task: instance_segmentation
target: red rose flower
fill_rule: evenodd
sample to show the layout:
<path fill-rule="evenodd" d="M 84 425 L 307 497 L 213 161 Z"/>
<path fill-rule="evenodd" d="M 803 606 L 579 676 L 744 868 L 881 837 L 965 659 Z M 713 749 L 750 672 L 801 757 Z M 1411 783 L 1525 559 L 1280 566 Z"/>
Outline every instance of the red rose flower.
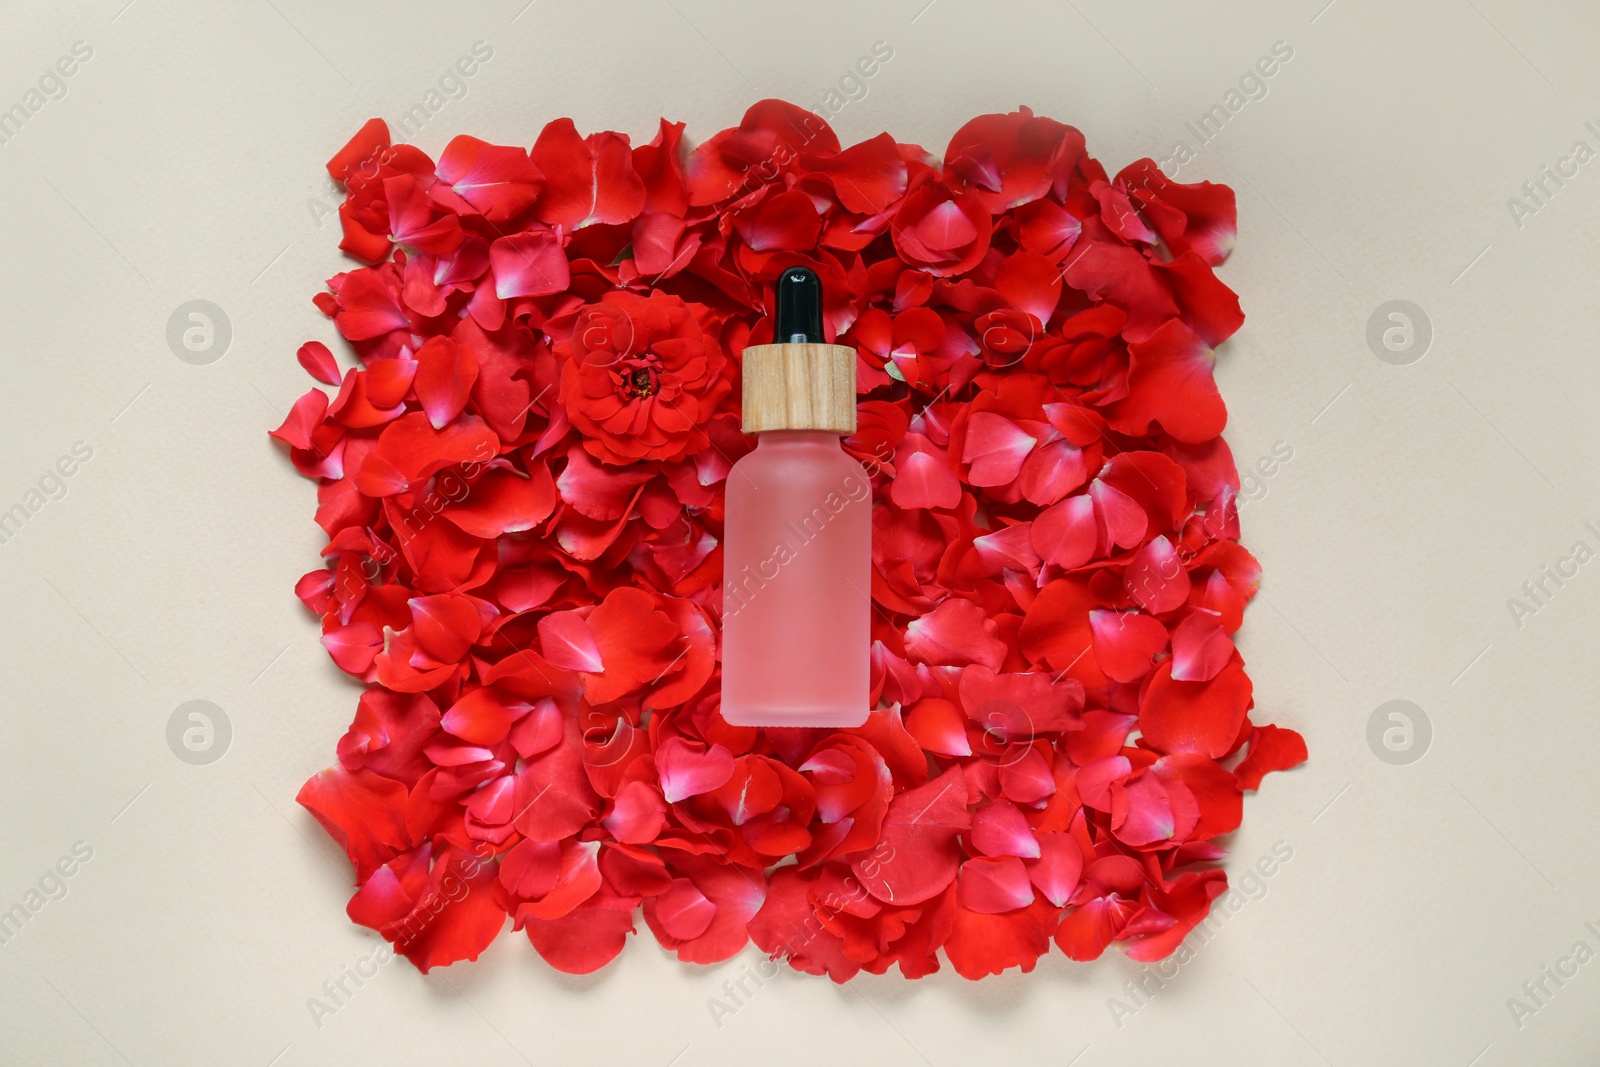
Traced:
<path fill-rule="evenodd" d="M 732 388 L 724 373 L 726 361 L 716 338 L 706 330 L 700 316 L 706 310 L 660 292 L 644 297 L 617 291 L 578 311 L 569 337 L 556 345 L 556 354 L 562 365 L 559 399 L 572 423 L 584 437 L 584 448 L 603 462 L 617 464 L 651 460 L 676 460 L 706 443 L 703 427 Z"/>

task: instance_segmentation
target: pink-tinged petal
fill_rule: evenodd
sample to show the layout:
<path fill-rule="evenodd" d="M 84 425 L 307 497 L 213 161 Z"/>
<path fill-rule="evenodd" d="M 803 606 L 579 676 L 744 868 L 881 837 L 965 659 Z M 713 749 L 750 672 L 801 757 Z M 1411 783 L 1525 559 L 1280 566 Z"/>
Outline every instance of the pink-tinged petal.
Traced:
<path fill-rule="evenodd" d="M 1057 907 L 1064 906 L 1075 892 L 1081 879 L 1083 867 L 1083 854 L 1075 839 L 1067 832 L 1053 832 L 1038 835 L 1039 858 L 1026 864 L 1030 879 L 1038 893 Z"/>
<path fill-rule="evenodd" d="M 1043 506 L 1054 504 L 1084 483 L 1089 473 L 1083 451 L 1066 440 L 1055 440 L 1036 449 L 1024 460 L 1018 478 L 1018 486 L 1028 501 Z"/>
<path fill-rule="evenodd" d="M 734 756 L 723 746 L 717 743 L 706 747 L 679 737 L 673 737 L 664 742 L 656 751 L 655 760 L 663 795 L 668 803 L 676 804 L 685 799 L 718 789 L 732 777 L 735 767 Z"/>
<path fill-rule="evenodd" d="M 1034 895 L 1027 871 L 1020 859 L 1013 857 L 994 858 L 978 857 L 966 861 L 961 865 L 958 884 L 958 899 L 963 907 L 982 914 L 998 914 L 1026 906 L 1033 901 Z"/>
<path fill-rule="evenodd" d="M 270 431 L 269 435 L 283 441 L 293 448 L 307 450 L 313 447 L 313 435 L 321 424 L 328 408 L 328 395 L 320 390 L 312 389 L 297 399 L 284 421 L 277 429 Z"/>
<path fill-rule="evenodd" d="M 301 366 L 316 379 L 330 385 L 339 386 L 342 377 L 331 351 L 326 345 L 318 341 L 310 341 L 300 346 L 297 352 L 297 358 Z"/>
<path fill-rule="evenodd" d="M 311 571 L 301 577 L 295 585 L 295 594 L 313 614 L 320 616 L 326 613 L 333 599 L 335 590 L 336 572 L 331 569 L 324 568 Z"/>
<path fill-rule="evenodd" d="M 372 668 L 376 656 L 383 646 L 384 639 L 375 626 L 365 622 L 358 622 L 330 631 L 322 636 L 321 643 L 339 667 L 348 673 L 359 676 L 364 675 Z"/>
<path fill-rule="evenodd" d="M 453 286 L 466 281 L 472 281 L 481 277 L 489 265 L 487 241 L 475 234 L 467 234 L 460 245 L 449 253 L 438 258 L 431 281 L 436 286 Z"/>
<path fill-rule="evenodd" d="M 1024 522 L 1004 527 L 992 533 L 973 538 L 972 546 L 991 574 L 998 576 L 1005 570 L 1019 570 L 1033 576 L 1038 574 L 1041 561 L 1034 550 L 1031 523 Z"/>
<path fill-rule="evenodd" d="M 371 339 L 410 325 L 410 320 L 400 301 L 397 281 L 391 285 L 384 274 L 376 270 L 363 268 L 346 274 L 336 296 L 339 310 L 335 316 L 335 324 L 344 337 L 351 341 Z"/>
<path fill-rule="evenodd" d="M 1153 614 L 1162 614 L 1182 606 L 1187 600 L 1190 589 L 1190 580 L 1184 564 L 1173 545 L 1165 536 L 1159 536 L 1148 542 L 1137 551 L 1124 572 L 1124 583 L 1130 598 Z"/>
<path fill-rule="evenodd" d="M 1227 875 L 1223 870 L 1212 869 L 1180 875 L 1175 881 L 1165 886 L 1157 897 L 1159 903 L 1149 909 L 1151 916 L 1164 916 L 1161 922 L 1131 924 L 1125 933 L 1128 938 L 1126 953 L 1129 959 L 1143 963 L 1164 959 L 1176 951 L 1191 930 L 1206 918 L 1211 909 L 1212 901 L 1226 891 Z"/>
<path fill-rule="evenodd" d="M 483 785 L 468 798 L 465 807 L 470 816 L 479 823 L 488 826 L 499 826 L 509 822 L 514 813 L 515 778 L 509 774 L 498 777 Z"/>
<path fill-rule="evenodd" d="M 1113 825 L 1116 836 L 1129 845 L 1139 847 L 1187 837 L 1198 821 L 1199 812 L 1192 793 L 1175 781 L 1173 790 L 1166 788 L 1157 776 L 1147 773 L 1130 778 L 1123 786 L 1121 794 L 1113 808 Z"/>
<path fill-rule="evenodd" d="M 1172 633 L 1173 661 L 1172 678 L 1178 681 L 1201 682 L 1213 679 L 1233 657 L 1235 645 L 1222 626 L 1220 613 L 1197 607 L 1181 621 Z"/>
<path fill-rule="evenodd" d="M 624 785 L 613 800 L 612 809 L 600 822 L 620 842 L 628 844 L 647 844 L 654 841 L 666 824 L 666 806 L 661 793 L 643 781 L 633 781 Z"/>
<path fill-rule="evenodd" d="M 998 635 L 998 625 L 978 604 L 960 597 L 952 596 L 941 602 L 934 611 L 907 624 L 905 634 L 906 656 L 913 662 L 957 666 L 976 663 L 998 670 L 1005 660 L 1006 645 Z"/>
<path fill-rule="evenodd" d="M 1108 677 L 1120 682 L 1136 682 L 1150 672 L 1155 659 L 1166 647 L 1168 638 L 1166 628 L 1152 616 L 1136 612 L 1119 612 L 1103 610 L 1090 610 L 1089 621 L 1094 637 L 1094 654 L 1101 668 Z"/>
<path fill-rule="evenodd" d="M 700 936 L 709 927 L 717 912 L 716 906 L 688 878 L 675 878 L 667 891 L 655 899 L 654 906 L 656 921 L 674 938 L 689 940 Z"/>
<path fill-rule="evenodd" d="M 1099 202 L 1101 210 L 1101 219 L 1108 228 L 1129 243 L 1157 244 L 1159 240 L 1157 235 L 1140 217 L 1126 194 L 1102 179 L 1091 183 L 1090 192 Z"/>
<path fill-rule="evenodd" d="M 1148 515 L 1135 499 L 1100 477 L 1090 484 L 1089 494 L 1094 502 L 1097 518 L 1105 533 L 1105 543 L 1119 547 L 1132 547 L 1143 542 L 1149 526 Z"/>
<path fill-rule="evenodd" d="M 407 491 L 411 484 L 402 471 L 383 453 L 372 450 L 353 474 L 354 485 L 364 495 L 376 498 L 393 495 Z"/>
<path fill-rule="evenodd" d="M 436 173 L 451 193 L 491 222 L 503 222 L 517 214 L 534 201 L 541 183 L 541 175 L 532 162 L 528 151 L 517 147 L 491 145 L 470 136 L 459 135 L 448 144 L 437 165 Z"/>
<path fill-rule="evenodd" d="M 455 248 L 463 237 L 459 219 L 455 215 L 439 213 L 415 178 L 406 173 L 383 179 L 382 185 L 389 215 L 388 234 L 394 242 L 431 254 L 443 254 Z"/>
<path fill-rule="evenodd" d="M 424 318 L 442 315 L 447 307 L 447 294 L 431 281 L 428 261 L 432 256 L 418 255 L 407 262 L 404 273 L 404 283 L 402 287 L 402 299 L 406 307 Z M 459 229 L 456 236 L 459 241 Z"/>
<path fill-rule="evenodd" d="M 967 718 L 952 702 L 939 698 L 929 698 L 914 704 L 906 715 L 905 728 L 921 748 L 939 755 L 952 756 L 970 756 L 972 752 L 966 730 Z"/>
<path fill-rule="evenodd" d="M 411 853 L 402 855 L 378 868 L 366 881 L 347 904 L 346 913 L 353 922 L 380 931 L 410 914 L 416 904 L 416 896 L 426 888 L 429 846 L 425 845 Z"/>
<path fill-rule="evenodd" d="M 551 613 L 538 622 L 542 656 L 554 666 L 590 673 L 599 673 L 605 669 L 596 638 L 586 618 L 577 611 L 570 610 Z"/>
<path fill-rule="evenodd" d="M 491 244 L 489 254 L 495 281 L 494 293 L 501 300 L 549 295 L 565 290 L 570 282 L 568 261 L 559 238 L 554 232 L 541 230 L 523 232 L 497 239 Z"/>
<path fill-rule="evenodd" d="M 448 593 L 412 598 L 407 602 L 412 614 L 415 635 L 422 650 L 439 663 L 454 663 L 463 658 L 482 633 L 485 622 L 481 601 L 461 594 Z"/>
<path fill-rule="evenodd" d="M 941 251 L 959 248 L 974 240 L 979 235 L 976 226 L 962 211 L 956 201 L 947 200 L 927 213 L 914 227 L 915 239 L 930 250 Z"/>
<path fill-rule="evenodd" d="M 1079 795 L 1085 804 L 1094 809 L 1105 812 L 1112 812 L 1115 801 L 1115 790 L 1130 774 L 1132 769 L 1130 761 L 1123 755 L 1114 755 L 1086 763 L 1077 774 L 1077 787 Z"/>
<path fill-rule="evenodd" d="M 1018 476 L 1024 461 L 1037 442 L 1033 437 L 1007 418 L 990 412 L 976 412 L 971 415 L 962 456 L 963 462 L 970 465 L 969 482 L 976 486 L 998 486 L 1008 484 Z"/>
<path fill-rule="evenodd" d="M 1119 454 L 1107 460 L 1098 476 L 1102 484 L 1134 502 L 1145 515 L 1147 528 L 1154 534 L 1179 528 L 1193 507 L 1187 496 L 1187 477 L 1183 468 L 1167 455 L 1148 451 L 1134 451 Z"/>
<path fill-rule="evenodd" d="M 1031 859 L 1040 857 L 1040 845 L 1022 813 L 1012 802 L 1000 800 L 981 805 L 973 812 L 972 845 L 985 856 L 994 857 L 1008 856 Z"/>
<path fill-rule="evenodd" d="M 1043 561 L 1068 569 L 1080 567 L 1094 557 L 1098 540 L 1094 503 L 1089 495 L 1082 494 L 1065 499 L 1047 508 L 1033 521 L 1031 531 L 1034 549 Z"/>
<path fill-rule="evenodd" d="M 1221 570 L 1211 572 L 1199 599 L 1198 606 L 1218 613 L 1224 631 L 1231 634 L 1237 631 L 1242 624 L 1246 599 Z M 1254 588 L 1252 584 L 1251 596 Z"/>
<path fill-rule="evenodd" d="M 1058 302 L 1062 286 L 1062 270 L 1043 255 L 1027 251 L 1018 251 L 1005 258 L 995 276 L 994 287 L 1013 307 L 1030 314 L 1040 323 L 1049 323 Z"/>
<path fill-rule="evenodd" d="M 532 709 L 512 726 L 509 736 L 512 745 L 523 759 L 528 759 L 550 750 L 562 742 L 565 725 L 565 717 L 553 699 L 546 697 L 535 701 Z"/>
<path fill-rule="evenodd" d="M 1173 753 L 1158 760 L 1145 772 L 1158 778 L 1171 794 L 1188 794 L 1198 806 L 1198 821 L 1187 833 L 1191 840 L 1206 840 L 1237 830 L 1242 818 L 1242 794 L 1237 777 L 1211 758 L 1195 753 Z M 1180 797 L 1174 808 L 1187 806 L 1187 801 Z"/>
<path fill-rule="evenodd" d="M 890 485 L 890 497 L 897 506 L 904 509 L 929 508 L 953 509 L 960 503 L 961 495 L 959 479 L 944 460 L 942 452 L 914 451 L 896 461 L 896 474 Z"/>
<path fill-rule="evenodd" d="M 1074 246 L 1082 231 L 1082 221 L 1057 204 L 1048 200 L 1036 200 L 1021 207 L 1015 213 L 1019 243 L 1023 249 L 1043 255 L 1058 264 Z"/>
<path fill-rule="evenodd" d="M 495 754 L 491 749 L 456 739 L 452 737 L 435 741 L 425 747 L 424 753 L 431 762 L 441 767 L 460 767 L 492 760 Z"/>
<path fill-rule="evenodd" d="M 474 745 L 483 746 L 497 745 L 507 737 L 511 729 L 512 715 L 489 687 L 472 689 L 460 697 L 441 717 L 440 726 L 448 733 Z"/>
<path fill-rule="evenodd" d="M 1051 761 L 1040 749 L 1039 745 L 1031 745 L 1025 749 L 1020 757 L 1006 759 L 1000 766 L 999 779 L 1002 795 L 1019 804 L 1038 805 L 1056 792 L 1057 786 L 1052 770 Z"/>
<path fill-rule="evenodd" d="M 440 430 L 464 410 L 478 373 L 477 361 L 469 348 L 457 345 L 449 337 L 437 336 L 426 341 L 415 355 L 414 388 L 431 425 Z"/>

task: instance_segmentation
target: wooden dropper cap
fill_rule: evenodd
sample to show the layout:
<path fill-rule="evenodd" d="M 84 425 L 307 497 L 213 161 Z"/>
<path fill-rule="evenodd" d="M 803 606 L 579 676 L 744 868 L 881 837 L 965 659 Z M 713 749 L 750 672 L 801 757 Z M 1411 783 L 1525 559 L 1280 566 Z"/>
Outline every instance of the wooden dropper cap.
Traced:
<path fill-rule="evenodd" d="M 742 355 L 742 430 L 750 434 L 773 430 L 823 430 L 847 435 L 856 431 L 856 354 L 853 348 L 823 343 L 820 280 L 812 270 L 799 266 L 785 269 L 776 282 L 774 344 L 747 346 Z"/>

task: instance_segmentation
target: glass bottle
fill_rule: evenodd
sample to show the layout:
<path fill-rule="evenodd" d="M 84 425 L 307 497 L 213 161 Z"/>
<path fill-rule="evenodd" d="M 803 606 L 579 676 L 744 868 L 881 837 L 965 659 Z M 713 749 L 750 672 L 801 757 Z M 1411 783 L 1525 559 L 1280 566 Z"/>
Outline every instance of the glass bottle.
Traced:
<path fill-rule="evenodd" d="M 809 268 L 786 269 L 777 280 L 775 344 L 746 347 L 743 360 L 743 430 L 758 435 L 758 446 L 736 463 L 728 475 L 724 536 L 722 715 L 731 724 L 751 726 L 844 727 L 863 725 L 869 712 L 871 481 L 862 465 L 841 449 L 840 437 L 855 431 L 855 350 L 822 342 L 820 281 Z"/>

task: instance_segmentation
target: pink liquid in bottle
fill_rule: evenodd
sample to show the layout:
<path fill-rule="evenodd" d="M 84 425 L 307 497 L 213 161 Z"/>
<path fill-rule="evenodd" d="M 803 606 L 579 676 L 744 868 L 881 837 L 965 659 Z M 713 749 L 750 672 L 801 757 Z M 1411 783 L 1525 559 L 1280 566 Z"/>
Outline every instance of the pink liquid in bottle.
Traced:
<path fill-rule="evenodd" d="M 838 435 L 825 431 L 786 430 L 761 433 L 757 449 L 740 459 L 728 476 L 724 558 L 722 715 L 734 725 L 836 727 L 861 726 L 869 714 L 871 483 L 863 466 L 841 449 Z"/>
<path fill-rule="evenodd" d="M 870 711 L 871 480 L 862 465 L 842 450 L 840 440 L 855 427 L 855 352 L 823 342 L 820 281 L 810 269 L 792 266 L 781 273 L 776 285 L 774 345 L 746 347 L 743 363 L 745 430 L 759 434 L 757 447 L 737 462 L 728 475 L 724 535 L 722 714 L 730 724 L 764 727 L 846 727 L 863 725 Z"/>

